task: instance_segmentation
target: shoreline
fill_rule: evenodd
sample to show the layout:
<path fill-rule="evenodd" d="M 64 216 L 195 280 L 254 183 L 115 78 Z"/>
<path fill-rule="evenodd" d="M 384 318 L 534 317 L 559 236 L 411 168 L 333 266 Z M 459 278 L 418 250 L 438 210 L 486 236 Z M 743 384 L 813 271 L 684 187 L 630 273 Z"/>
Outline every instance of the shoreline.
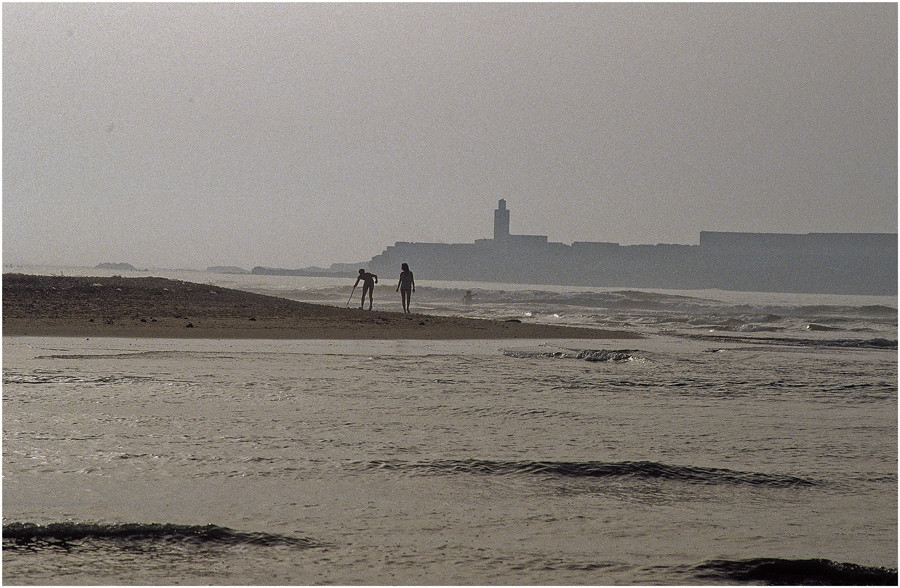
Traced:
<path fill-rule="evenodd" d="M 128 278 L 43 276 L 7 273 L 3 275 L 2 336 L 31 336 L 214 339 L 431 340 L 498 339 L 643 339 L 639 334 L 622 331 L 529 323 L 382 311 L 368 311 L 307 303 L 204 284 L 153 277 Z"/>

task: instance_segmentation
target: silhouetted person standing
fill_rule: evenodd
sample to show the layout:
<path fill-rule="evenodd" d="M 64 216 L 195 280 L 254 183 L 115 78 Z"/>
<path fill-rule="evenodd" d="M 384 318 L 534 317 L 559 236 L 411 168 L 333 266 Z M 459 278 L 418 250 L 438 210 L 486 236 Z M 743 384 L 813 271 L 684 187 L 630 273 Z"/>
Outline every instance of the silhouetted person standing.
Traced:
<path fill-rule="evenodd" d="M 407 263 L 402 263 L 401 266 L 402 271 L 401 271 L 398 284 L 396 291 L 399 291 L 401 295 L 401 300 L 404 312 L 409 313 L 409 306 L 412 292 L 415 292 L 415 286 L 413 274 L 410 270 Z"/>
<path fill-rule="evenodd" d="M 363 281 L 363 285 L 360 308 L 363 309 L 366 295 L 368 292 L 369 300 L 369 310 L 372 310 L 372 304 L 374 285 L 378 283 L 378 279 L 377 275 L 367 272 L 363 269 L 359 269 L 359 274 L 353 288 L 355 288 L 359 283 L 361 279 Z"/>

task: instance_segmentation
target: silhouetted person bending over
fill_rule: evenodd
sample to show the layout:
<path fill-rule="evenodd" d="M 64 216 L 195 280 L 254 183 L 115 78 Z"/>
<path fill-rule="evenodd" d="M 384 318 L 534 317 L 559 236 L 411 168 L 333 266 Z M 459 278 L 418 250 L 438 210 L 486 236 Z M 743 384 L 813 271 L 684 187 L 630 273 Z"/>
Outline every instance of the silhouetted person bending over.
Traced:
<path fill-rule="evenodd" d="M 401 300 L 404 312 L 409 313 L 410 312 L 409 308 L 411 293 L 415 291 L 415 286 L 413 274 L 410 270 L 407 263 L 402 263 L 401 266 L 402 271 L 401 271 L 398 284 L 396 291 L 401 292 Z"/>
<path fill-rule="evenodd" d="M 367 292 L 368 293 L 369 299 L 369 310 L 372 310 L 372 302 L 374 285 L 378 283 L 378 279 L 377 275 L 367 272 L 363 269 L 359 269 L 359 274 L 353 288 L 355 288 L 359 283 L 361 279 L 363 281 L 363 285 L 360 308 L 363 309 Z"/>

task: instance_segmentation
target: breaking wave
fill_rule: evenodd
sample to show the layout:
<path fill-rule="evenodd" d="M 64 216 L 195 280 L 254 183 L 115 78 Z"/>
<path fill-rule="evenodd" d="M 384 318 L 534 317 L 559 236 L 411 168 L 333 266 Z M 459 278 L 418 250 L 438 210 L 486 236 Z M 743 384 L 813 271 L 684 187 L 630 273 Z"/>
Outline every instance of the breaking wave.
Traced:
<path fill-rule="evenodd" d="M 260 546 L 286 546 L 300 548 L 312 548 L 322 546 L 319 542 L 306 538 L 299 538 L 276 534 L 244 532 L 214 525 L 196 526 L 134 523 L 114 524 L 67 522 L 43 524 L 15 522 L 3 525 L 3 550 L 42 547 L 61 547 L 66 548 L 83 541 L 98 541 L 120 544 L 139 542 L 182 543 L 191 544 L 215 544 L 225 546 L 253 545 Z"/>
<path fill-rule="evenodd" d="M 587 349 L 583 350 L 567 349 L 563 349 L 550 351 L 542 349 L 533 349 L 521 348 L 519 349 L 505 349 L 501 352 L 507 356 L 521 359 L 542 358 L 576 359 L 594 362 L 624 362 L 633 361 L 639 359 L 632 354 L 634 350 L 595 350 Z"/>
<path fill-rule="evenodd" d="M 43 373 L 39 372 L 29 373 L 15 373 L 10 371 L 3 373 L 2 381 L 4 385 L 35 385 L 78 384 L 93 384 L 99 386 L 106 385 L 142 383 L 152 381 L 151 377 L 128 375 L 107 375 L 93 378 L 57 373 Z"/>
<path fill-rule="evenodd" d="M 40 360 L 49 359 L 77 360 L 146 359 L 183 359 L 193 357 L 204 359 L 234 359 L 236 354 L 224 352 L 205 352 L 167 351 L 155 350 L 153 351 L 110 353 L 84 354 L 60 354 L 40 355 L 35 358 Z"/>
<path fill-rule="evenodd" d="M 809 339 L 793 337 L 759 337 L 724 335 L 705 335 L 688 335 L 687 338 L 710 341 L 746 343 L 808 347 L 850 348 L 861 349 L 882 349 L 889 350 L 898 348 L 898 340 L 883 338 L 859 339 Z"/>
<path fill-rule="evenodd" d="M 839 331 L 843 329 L 840 327 L 833 327 L 826 325 L 814 323 L 809 323 L 805 328 L 809 331 L 817 331 L 822 332 L 835 331 Z"/>
<path fill-rule="evenodd" d="M 464 460 L 441 460 L 413 463 L 396 460 L 375 460 L 363 465 L 370 469 L 397 470 L 433 475 L 452 474 L 470 474 L 504 476 L 515 475 L 536 475 L 554 477 L 609 479 L 655 479 L 711 485 L 747 485 L 779 488 L 816 486 L 820 482 L 796 476 L 737 471 L 728 469 L 670 465 L 647 461 L 633 461 L 610 463 L 593 461 L 583 462 L 549 461 L 504 461 L 468 459 Z"/>
<path fill-rule="evenodd" d="M 713 560 L 694 567 L 691 571 L 696 577 L 706 580 L 732 582 L 761 583 L 771 585 L 897 585 L 898 575 L 896 568 L 869 567 L 848 563 L 839 563 L 825 559 L 804 559 L 800 560 L 771 558 L 756 558 L 743 560 Z"/>

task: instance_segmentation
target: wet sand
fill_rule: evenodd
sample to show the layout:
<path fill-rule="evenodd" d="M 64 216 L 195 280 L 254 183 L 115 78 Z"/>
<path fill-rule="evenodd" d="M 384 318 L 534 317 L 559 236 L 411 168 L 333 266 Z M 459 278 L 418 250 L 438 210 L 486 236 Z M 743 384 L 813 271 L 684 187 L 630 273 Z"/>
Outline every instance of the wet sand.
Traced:
<path fill-rule="evenodd" d="M 440 340 L 463 339 L 637 339 L 639 335 L 629 332 L 524 323 L 364 310 L 313 304 L 214 286 L 155 277 L 130 278 L 116 277 L 74 277 L 3 274 L 3 297 L 2 334 L 6 336 L 139 337 L 235 339 L 427 339 Z"/>

